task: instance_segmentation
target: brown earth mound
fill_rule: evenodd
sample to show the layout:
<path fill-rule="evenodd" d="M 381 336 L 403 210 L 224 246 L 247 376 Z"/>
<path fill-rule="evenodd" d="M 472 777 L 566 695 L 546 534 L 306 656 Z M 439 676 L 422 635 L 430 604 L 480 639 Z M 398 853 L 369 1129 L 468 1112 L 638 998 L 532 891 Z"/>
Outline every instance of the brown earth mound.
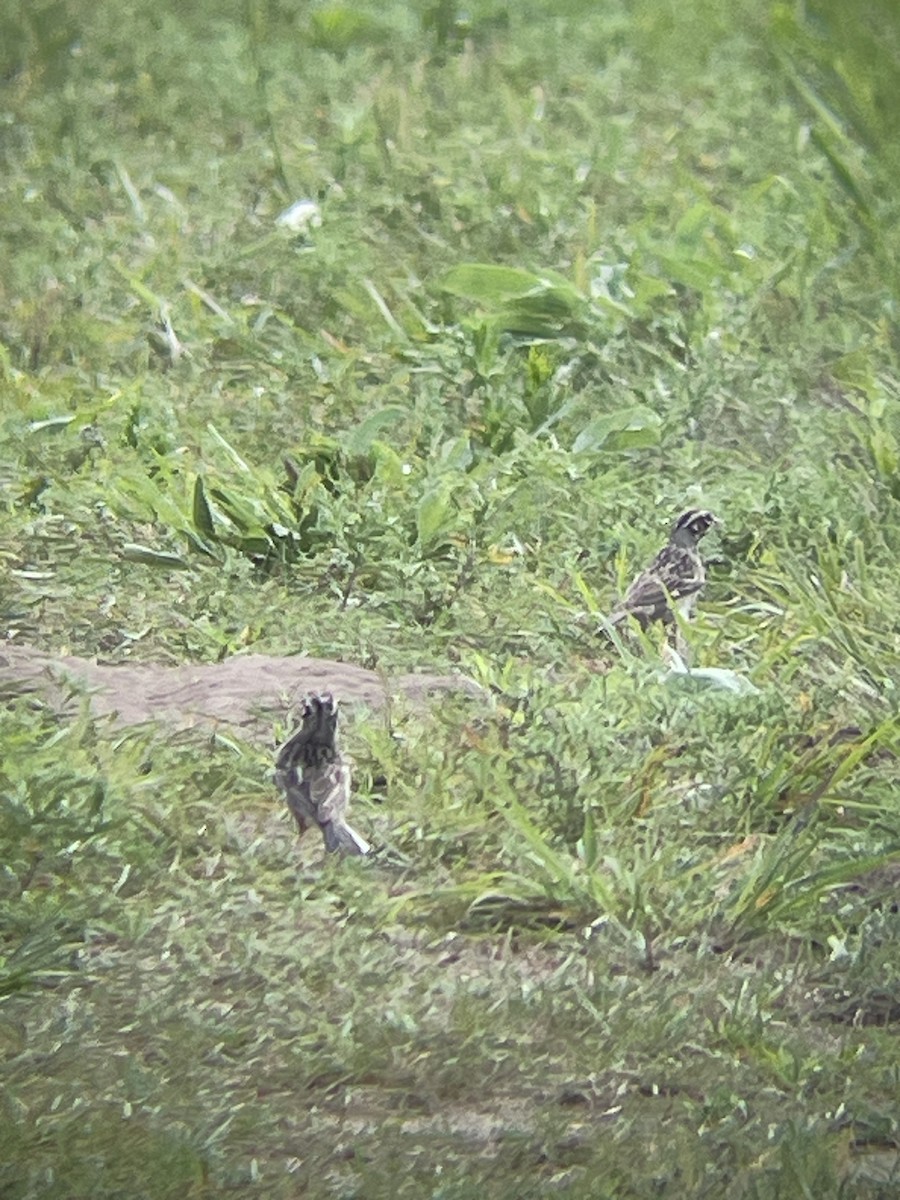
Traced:
<path fill-rule="evenodd" d="M 104 664 L 76 657 L 52 657 L 26 645 L 9 645 L 0 650 L 0 690 L 22 690 L 38 693 L 62 709 L 77 704 L 81 693 L 86 692 L 93 712 L 99 716 L 111 715 L 118 724 L 129 725 L 158 720 L 181 727 L 213 723 L 254 731 L 270 726 L 273 716 L 284 716 L 307 692 L 331 692 L 338 700 L 378 708 L 392 696 L 405 696 L 421 704 L 430 693 L 455 691 L 478 695 L 480 688 L 464 676 L 444 676 L 424 673 L 403 675 L 390 680 L 375 672 L 352 664 L 306 657 L 278 657 L 255 654 L 239 655 L 215 664 L 163 666 L 150 663 Z"/>

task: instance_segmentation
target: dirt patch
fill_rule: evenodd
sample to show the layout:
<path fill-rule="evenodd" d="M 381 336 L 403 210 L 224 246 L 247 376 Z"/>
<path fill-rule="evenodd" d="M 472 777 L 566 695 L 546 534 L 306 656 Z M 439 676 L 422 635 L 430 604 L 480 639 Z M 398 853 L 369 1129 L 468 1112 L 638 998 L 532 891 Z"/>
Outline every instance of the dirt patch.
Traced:
<path fill-rule="evenodd" d="M 150 663 L 106 664 L 71 656 L 55 658 L 26 645 L 9 645 L 0 652 L 0 690 L 36 692 L 63 710 L 78 704 L 82 693 L 88 694 L 91 708 L 97 716 L 111 716 L 119 725 L 134 725 L 156 720 L 182 728 L 203 724 L 225 725 L 254 732 L 271 725 L 272 716 L 283 715 L 307 693 L 329 691 L 340 701 L 378 709 L 394 696 L 403 696 L 422 704 L 430 694 L 451 691 L 479 695 L 478 685 L 461 675 L 409 674 L 390 679 L 354 664 L 304 657 L 281 657 L 256 654 L 239 655 L 215 664 L 164 666 Z"/>

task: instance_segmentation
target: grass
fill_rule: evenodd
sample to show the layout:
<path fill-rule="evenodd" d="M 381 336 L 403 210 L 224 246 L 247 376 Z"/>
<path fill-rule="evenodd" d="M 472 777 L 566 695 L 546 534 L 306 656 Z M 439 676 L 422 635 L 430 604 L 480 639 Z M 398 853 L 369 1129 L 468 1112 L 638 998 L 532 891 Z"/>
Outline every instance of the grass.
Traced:
<path fill-rule="evenodd" d="M 212 662 L 243 651 L 314 654 L 394 672 L 463 670 L 486 695 L 345 718 L 357 772 L 356 821 L 379 852 L 367 861 L 328 862 L 296 835 L 272 791 L 270 749 L 221 732 L 127 730 L 11 692 L 2 699 L 0 1034 L 3 1043 L 0 1190 L 12 1200 L 233 1195 L 367 1197 L 888 1197 L 897 1193 L 898 727 L 897 505 L 900 493 L 896 159 L 896 14 L 884 0 L 848 27 L 838 5 L 582 4 L 287 5 L 147 6 L 121 2 L 90 12 L 68 4 L 14 6 L 2 18 L 0 369 L 3 609 L 8 638 L 111 661 Z M 652 644 L 611 646 L 592 631 L 681 508 L 702 501 L 724 518 L 691 642 L 696 675 L 665 672 Z M 318 218 L 295 228 L 277 218 L 302 198 Z"/>

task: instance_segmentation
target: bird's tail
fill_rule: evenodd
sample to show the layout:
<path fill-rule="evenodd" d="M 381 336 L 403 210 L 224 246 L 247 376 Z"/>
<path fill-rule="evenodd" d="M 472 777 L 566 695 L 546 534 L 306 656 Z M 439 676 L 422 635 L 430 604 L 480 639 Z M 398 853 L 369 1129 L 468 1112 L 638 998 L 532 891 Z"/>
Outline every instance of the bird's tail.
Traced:
<path fill-rule="evenodd" d="M 339 818 L 321 825 L 327 852 L 340 851 L 346 855 L 364 856 L 370 852 L 371 848 L 369 843 L 343 819 Z"/>

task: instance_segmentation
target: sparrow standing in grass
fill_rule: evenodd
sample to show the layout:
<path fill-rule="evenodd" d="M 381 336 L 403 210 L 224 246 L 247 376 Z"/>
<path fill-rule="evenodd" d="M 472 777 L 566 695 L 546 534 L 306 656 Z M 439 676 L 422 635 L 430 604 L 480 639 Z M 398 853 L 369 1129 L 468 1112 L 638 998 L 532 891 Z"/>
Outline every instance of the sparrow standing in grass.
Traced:
<path fill-rule="evenodd" d="M 706 573 L 699 551 L 699 541 L 718 520 L 709 510 L 693 508 L 683 513 L 674 524 L 668 543 L 659 552 L 648 567 L 635 578 L 623 598 L 607 619 L 608 625 L 616 625 L 632 615 L 644 630 L 655 621 L 670 625 L 675 624 L 674 607 L 680 616 L 689 619 L 693 614 L 697 598 L 705 583 Z"/>
<path fill-rule="evenodd" d="M 356 855 L 367 855 L 371 846 L 345 821 L 350 795 L 350 766 L 337 745 L 338 704 L 330 694 L 308 696 L 301 709 L 301 725 L 277 751 L 275 781 L 285 795 L 287 803 L 298 824 L 301 835 L 312 826 L 318 827 L 323 835 L 327 851 Z"/>

